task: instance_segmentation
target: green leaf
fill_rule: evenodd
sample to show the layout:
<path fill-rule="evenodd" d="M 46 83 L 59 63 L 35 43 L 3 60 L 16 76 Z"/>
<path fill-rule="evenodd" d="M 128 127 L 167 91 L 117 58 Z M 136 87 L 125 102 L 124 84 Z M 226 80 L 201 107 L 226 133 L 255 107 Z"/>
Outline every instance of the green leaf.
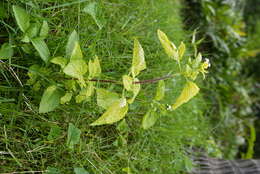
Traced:
<path fill-rule="evenodd" d="M 124 119 L 117 125 L 116 129 L 121 132 L 124 133 L 129 131 L 129 127 L 125 119 Z"/>
<path fill-rule="evenodd" d="M 73 149 L 74 145 L 78 144 L 80 140 L 80 137 L 81 131 L 71 123 L 69 123 L 68 133 L 67 142 L 67 146 L 71 149 Z"/>
<path fill-rule="evenodd" d="M 54 140 L 60 136 L 62 132 L 60 127 L 56 125 L 52 126 L 51 125 L 51 129 L 48 135 L 47 139 L 50 141 Z"/>
<path fill-rule="evenodd" d="M 75 45 L 73 50 L 71 54 L 70 60 L 79 60 L 83 59 L 83 55 L 79 44 L 78 42 L 75 42 Z"/>
<path fill-rule="evenodd" d="M 11 59 L 13 55 L 13 49 L 11 45 L 7 43 L 5 43 L 1 46 L 0 53 L 0 59 Z"/>
<path fill-rule="evenodd" d="M 128 110 L 128 106 L 127 102 L 125 98 L 121 98 L 121 99 L 115 101 L 100 118 L 91 124 L 91 126 L 101 125 L 106 124 L 111 124 L 116 122 L 124 118 Z"/>
<path fill-rule="evenodd" d="M 67 66 L 68 60 L 69 59 L 62 57 L 54 57 L 54 58 L 50 60 L 50 62 L 58 65 L 61 66 L 62 69 L 65 68 L 66 64 Z"/>
<path fill-rule="evenodd" d="M 141 85 L 138 83 L 137 84 L 133 84 L 132 86 L 132 90 L 131 90 L 133 93 L 133 97 L 130 99 L 128 101 L 129 104 L 133 103 L 141 88 Z M 136 78 L 135 77 L 134 82 L 138 82 L 139 80 Z"/>
<path fill-rule="evenodd" d="M 37 37 L 40 29 L 40 25 L 37 23 L 34 23 L 30 24 L 30 25 L 25 34 L 25 37 L 28 37 L 30 39 Z M 24 40 L 28 39 L 26 38 L 22 39 Z"/>
<path fill-rule="evenodd" d="M 131 77 L 127 75 L 123 75 L 122 80 L 123 78 L 123 82 L 124 88 L 128 91 L 132 91 L 133 87 L 133 81 L 132 77 Z"/>
<path fill-rule="evenodd" d="M 88 68 L 88 66 L 84 60 L 78 59 L 80 60 L 71 60 L 66 66 L 63 70 L 63 72 L 67 75 L 71 77 L 76 78 L 80 80 L 83 80 L 83 75 L 87 72 Z"/>
<path fill-rule="evenodd" d="M 30 24 L 30 17 L 24 9 L 18 6 L 14 6 L 16 5 L 12 6 L 13 8 L 14 15 L 17 23 L 20 29 L 24 32 L 29 28 Z"/>
<path fill-rule="evenodd" d="M 142 70 L 146 69 L 146 65 L 144 56 L 144 52 L 142 47 L 137 39 L 135 39 L 134 42 L 133 57 L 132 61 L 132 65 L 131 70 L 133 78 L 134 77 L 138 75 Z"/>
<path fill-rule="evenodd" d="M 76 83 L 75 80 L 66 80 L 65 82 L 64 80 L 64 85 L 66 90 L 71 91 L 76 91 L 77 89 Z"/>
<path fill-rule="evenodd" d="M 50 167 L 48 167 L 46 172 L 43 174 L 60 174 L 60 170 L 56 168 Z"/>
<path fill-rule="evenodd" d="M 91 78 L 100 76 L 101 72 L 101 69 L 99 60 L 97 56 L 94 57 L 96 58 L 92 61 L 93 60 L 90 60 L 88 65 L 89 69 L 89 77 L 91 80 Z"/>
<path fill-rule="evenodd" d="M 178 48 L 178 55 L 179 53 L 178 60 L 180 61 L 182 58 L 185 52 L 186 48 L 185 44 L 182 42 L 181 42 L 180 46 Z"/>
<path fill-rule="evenodd" d="M 156 95 L 155 96 L 155 100 L 159 101 L 163 99 L 165 94 L 165 84 L 163 80 L 162 80 L 160 81 L 159 82 L 157 88 Z"/>
<path fill-rule="evenodd" d="M 71 99 L 73 94 L 71 92 L 67 92 L 62 98 L 61 96 L 60 103 L 63 104 L 68 103 Z"/>
<path fill-rule="evenodd" d="M 183 104 L 187 102 L 196 95 L 199 91 L 199 89 L 195 83 L 190 81 L 187 81 L 187 82 L 184 87 L 180 95 L 177 99 L 176 101 L 172 106 L 172 107 L 174 110 Z"/>
<path fill-rule="evenodd" d="M 48 62 L 50 55 L 49 49 L 48 48 L 46 44 L 43 39 L 39 38 L 34 38 L 36 39 L 31 39 L 33 45 L 38 52 L 43 61 L 46 63 Z"/>
<path fill-rule="evenodd" d="M 79 38 L 77 33 L 75 30 L 70 34 L 66 47 L 66 57 L 70 58 L 73 51 L 75 47 L 75 45 L 79 40 Z"/>
<path fill-rule="evenodd" d="M 159 40 L 160 40 L 161 44 L 162 45 L 164 49 L 166 54 L 171 58 L 176 59 L 174 60 L 178 60 L 178 54 L 176 46 L 170 41 L 165 33 L 160 30 L 157 31 L 157 32 Z"/>
<path fill-rule="evenodd" d="M 90 3 L 82 10 L 87 13 L 92 17 L 96 24 L 99 28 L 100 29 L 102 29 L 103 26 L 101 22 L 97 19 L 97 14 L 96 16 L 97 10 L 97 3 L 95 2 L 91 2 L 93 3 Z"/>
<path fill-rule="evenodd" d="M 83 168 L 74 168 L 74 173 L 77 174 L 90 174 Z"/>
<path fill-rule="evenodd" d="M 80 103 L 85 100 L 89 100 L 89 98 L 93 95 L 94 91 L 94 87 L 93 83 L 88 83 L 88 84 L 87 88 L 83 88 L 80 92 L 79 95 L 76 96 L 76 103 Z"/>
<path fill-rule="evenodd" d="M 155 111 L 151 110 L 149 110 L 145 115 L 143 118 L 142 123 L 143 130 L 144 129 L 148 129 L 153 126 L 156 122 L 158 118 L 158 116 Z"/>
<path fill-rule="evenodd" d="M 49 28 L 47 21 L 43 21 L 43 23 L 41 27 L 40 33 L 40 37 L 46 38 L 48 36 Z"/>
<path fill-rule="evenodd" d="M 96 90 L 97 94 L 97 105 L 103 107 L 105 109 L 109 108 L 110 105 L 119 99 L 119 95 L 116 93 L 100 88 Z"/>
<path fill-rule="evenodd" d="M 53 86 L 50 86 L 45 90 L 43 95 L 41 99 L 39 110 L 39 113 L 46 113 L 52 111 L 58 106 L 59 106 L 61 95 L 60 91 L 58 89 L 55 85 L 51 85 Z"/>
<path fill-rule="evenodd" d="M 132 174 L 131 169 L 128 167 L 124 168 L 122 168 L 122 171 L 127 173 L 128 174 Z"/>

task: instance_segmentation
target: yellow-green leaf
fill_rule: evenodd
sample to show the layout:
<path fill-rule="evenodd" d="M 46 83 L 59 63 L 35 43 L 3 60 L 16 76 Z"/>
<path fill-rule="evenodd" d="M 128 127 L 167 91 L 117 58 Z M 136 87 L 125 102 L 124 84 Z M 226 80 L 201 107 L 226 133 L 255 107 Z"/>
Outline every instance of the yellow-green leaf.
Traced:
<path fill-rule="evenodd" d="M 72 93 L 71 92 L 67 92 L 62 98 L 61 96 L 60 103 L 63 104 L 68 103 L 70 101 L 72 97 Z"/>
<path fill-rule="evenodd" d="M 172 107 L 174 110 L 183 104 L 187 102 L 192 98 L 199 92 L 199 88 L 198 87 L 194 82 L 188 81 L 185 85 L 180 95 L 177 99 L 176 101 L 172 106 Z"/>
<path fill-rule="evenodd" d="M 30 17 L 24 9 L 18 6 L 15 6 L 14 4 L 13 9 L 14 15 L 17 23 L 20 29 L 24 32 L 29 28 L 30 24 Z"/>
<path fill-rule="evenodd" d="M 119 95 L 116 93 L 100 88 L 96 90 L 97 94 L 97 104 L 105 109 L 106 109 L 113 103 L 119 99 Z"/>
<path fill-rule="evenodd" d="M 127 75 L 123 75 L 122 80 L 123 78 L 123 83 L 124 87 L 127 91 L 131 91 L 133 87 L 133 81 L 132 77 L 131 77 Z"/>
<path fill-rule="evenodd" d="M 5 43 L 1 46 L 0 53 L 0 60 L 3 59 L 8 59 L 12 58 L 13 54 L 13 49 L 11 45 L 7 43 Z"/>
<path fill-rule="evenodd" d="M 89 78 L 97 77 L 100 76 L 101 72 L 101 68 L 99 60 L 97 56 L 96 55 L 94 60 L 90 60 L 88 65 L 89 69 Z"/>
<path fill-rule="evenodd" d="M 80 46 L 78 42 L 75 42 L 75 45 L 71 54 L 70 60 L 80 60 L 84 57 L 83 56 Z"/>
<path fill-rule="evenodd" d="M 141 45 L 137 39 L 135 39 L 134 42 L 133 57 L 132 61 L 132 65 L 131 70 L 133 78 L 134 77 L 138 75 L 142 70 L 146 69 L 146 64 L 145 62 L 144 53 L 143 49 Z"/>
<path fill-rule="evenodd" d="M 76 78 L 80 80 L 83 80 L 83 75 L 87 72 L 88 68 L 88 66 L 84 60 L 80 59 L 78 60 L 71 60 L 66 66 L 63 71 L 66 75 Z"/>
<path fill-rule="evenodd" d="M 87 88 L 83 88 L 80 92 L 79 95 L 76 96 L 76 103 L 81 103 L 83 101 L 87 100 L 93 95 L 94 91 L 94 87 L 93 83 L 88 83 L 88 84 Z"/>
<path fill-rule="evenodd" d="M 169 57 L 174 59 L 177 60 L 178 56 L 178 54 L 176 46 L 170 41 L 165 33 L 160 30 L 157 31 L 157 32 L 159 40 L 160 40 L 161 44 L 163 47 L 165 51 L 165 52 Z"/>
<path fill-rule="evenodd" d="M 54 58 L 50 60 L 50 62 L 58 65 L 61 66 L 62 69 L 65 68 L 66 64 L 67 66 L 68 60 L 69 59 L 62 57 L 54 57 Z"/>
<path fill-rule="evenodd" d="M 163 80 L 162 80 L 160 81 L 159 82 L 157 88 L 156 95 L 155 96 L 155 100 L 159 101 L 163 99 L 165 94 L 165 84 Z"/>
<path fill-rule="evenodd" d="M 179 56 L 178 54 L 178 60 L 181 60 L 182 59 L 186 49 L 186 46 L 185 45 L 182 41 L 178 48 L 178 52 Z"/>
<path fill-rule="evenodd" d="M 53 86 L 50 86 L 45 90 L 43 95 L 41 99 L 39 110 L 39 113 L 46 113 L 52 111 L 59 105 L 61 96 L 62 96 L 60 92 L 56 86 L 55 85 L 51 85 Z"/>
<path fill-rule="evenodd" d="M 76 43 L 77 41 L 78 43 L 79 39 L 77 32 L 75 30 L 70 34 L 66 47 L 66 57 L 70 58 Z"/>
<path fill-rule="evenodd" d="M 133 97 L 130 99 L 128 101 L 129 104 L 133 103 L 133 102 L 138 94 L 141 88 L 141 85 L 138 83 L 134 84 L 132 84 L 132 89 L 131 90 L 133 93 Z M 138 82 L 139 81 L 136 77 L 134 80 L 134 82 Z"/>
<path fill-rule="evenodd" d="M 117 100 L 114 102 L 112 104 L 103 115 L 90 125 L 93 126 L 107 124 L 111 124 L 116 122 L 124 118 L 128 110 L 128 106 L 127 102 L 125 98 L 120 98 L 122 99 Z"/>
<path fill-rule="evenodd" d="M 31 39 L 33 45 L 38 52 L 43 61 L 46 63 L 48 62 L 50 55 L 50 53 L 48 47 L 44 41 L 43 39 L 39 38 L 34 38 L 36 39 Z"/>
<path fill-rule="evenodd" d="M 149 110 L 145 115 L 143 118 L 142 123 L 142 125 L 143 129 L 147 129 L 153 126 L 156 122 L 158 118 L 158 116 L 155 111 Z"/>

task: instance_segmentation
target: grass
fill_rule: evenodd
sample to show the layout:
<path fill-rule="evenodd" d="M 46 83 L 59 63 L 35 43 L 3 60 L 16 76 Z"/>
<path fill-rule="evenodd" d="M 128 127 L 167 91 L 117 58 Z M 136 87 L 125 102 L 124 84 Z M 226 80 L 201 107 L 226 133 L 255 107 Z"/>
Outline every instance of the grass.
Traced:
<path fill-rule="evenodd" d="M 37 109 L 43 90 L 48 85 L 48 81 L 42 80 L 42 88 L 38 91 L 33 91 L 32 86 L 26 85 L 22 88 L 9 72 L 1 67 L 1 76 L 0 89 L 1 96 L 8 101 L 0 103 L 0 111 L 1 115 L 0 124 L 0 169 L 1 173 L 28 171 L 44 171 L 49 167 L 55 167 L 63 173 L 73 173 L 73 167 L 84 167 L 89 173 L 110 174 L 124 173 L 122 168 L 129 167 L 133 173 L 147 173 L 177 174 L 184 173 L 190 166 L 189 154 L 195 146 L 203 146 L 209 136 L 209 129 L 207 121 L 203 114 L 207 104 L 200 95 L 174 112 L 169 112 L 165 115 L 162 115 L 156 125 L 147 131 L 142 130 L 140 126 L 142 117 L 148 108 L 155 91 L 156 84 L 143 85 L 136 103 L 132 105 L 126 119 L 128 126 L 121 131 L 117 129 L 117 124 L 105 126 L 92 127 L 88 125 L 98 118 L 103 111 L 96 106 L 94 97 L 90 102 L 82 104 L 74 103 L 61 107 L 57 111 L 46 114 L 38 114 Z M 16 4 L 26 6 L 27 11 L 37 18 L 43 18 L 49 22 L 51 31 L 47 41 L 53 57 L 63 54 L 69 33 L 75 29 L 80 34 L 81 46 L 87 60 L 95 54 L 100 57 L 104 78 L 120 79 L 131 66 L 133 38 L 137 37 L 143 46 L 146 54 L 147 70 L 138 78 L 147 79 L 163 76 L 170 71 L 174 71 L 178 67 L 166 57 L 158 41 L 156 33 L 158 28 L 163 31 L 178 45 L 183 39 L 187 44 L 190 40 L 190 33 L 184 30 L 180 11 L 182 7 L 181 1 L 147 0 L 119 1 L 121 0 L 97 1 L 98 9 L 98 17 L 104 28 L 99 29 L 92 17 L 81 11 L 89 2 L 82 1 L 48 0 L 41 0 L 37 1 L 25 0 L 20 3 L 14 0 L 5 1 L 7 13 L 11 14 L 11 5 Z M 11 60 L 14 70 L 25 85 L 28 78 L 26 69 L 33 64 L 43 64 L 38 56 L 33 54 L 24 54 L 18 46 L 15 55 Z M 66 147 L 67 132 L 69 123 L 76 125 L 82 131 L 80 144 L 71 150 Z M 163 102 L 168 103 L 173 103 L 184 84 L 179 78 L 167 82 L 167 96 Z M 0 26 L 7 31 L 3 34 L 11 33 L 11 42 L 20 45 L 19 38 L 19 33 L 12 17 L 0 21 L 9 22 L 10 27 L 6 25 Z M 55 138 L 48 141 L 48 136 L 52 127 L 58 127 Z M 23 94 L 29 99 L 32 111 L 26 106 Z M 103 83 L 98 85 L 106 87 Z M 117 90 L 112 84 L 112 89 Z"/>

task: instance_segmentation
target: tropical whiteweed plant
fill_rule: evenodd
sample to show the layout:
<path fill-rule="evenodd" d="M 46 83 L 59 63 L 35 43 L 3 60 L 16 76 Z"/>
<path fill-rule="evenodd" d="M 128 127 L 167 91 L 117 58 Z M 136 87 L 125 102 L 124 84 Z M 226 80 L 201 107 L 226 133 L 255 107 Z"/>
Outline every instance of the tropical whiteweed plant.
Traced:
<path fill-rule="evenodd" d="M 95 56 L 87 62 L 84 58 L 80 47 L 78 34 L 74 30 L 70 35 L 66 47 L 66 54 L 62 56 L 51 58 L 49 50 L 44 40 L 48 33 L 48 24 L 44 20 L 41 25 L 38 21 L 31 21 L 29 16 L 23 8 L 13 5 L 13 9 L 17 23 L 24 36 L 22 41 L 33 45 L 46 65 L 55 64 L 60 67 L 59 75 L 65 78 L 51 80 L 51 84 L 45 90 L 41 99 L 39 109 L 39 113 L 46 113 L 54 110 L 61 104 L 65 104 L 70 102 L 74 98 L 77 103 L 87 101 L 96 94 L 96 101 L 98 105 L 106 110 L 103 115 L 91 124 L 93 126 L 107 124 L 111 124 L 121 120 L 126 116 L 130 104 L 134 102 L 141 88 L 141 84 L 145 83 L 158 82 L 157 92 L 152 103 L 152 107 L 148 111 L 143 118 L 142 127 L 146 129 L 154 125 L 158 117 L 156 113 L 158 110 L 163 112 L 167 111 L 165 106 L 159 102 L 164 98 L 165 92 L 165 80 L 173 78 L 177 75 L 180 75 L 186 79 L 186 83 L 180 95 L 170 107 L 174 110 L 191 99 L 199 92 L 199 88 L 196 84 L 195 81 L 199 73 L 206 74 L 206 69 L 210 66 L 208 61 L 202 62 L 202 54 L 195 52 L 195 58 L 189 58 L 188 63 L 181 63 L 185 53 L 186 48 L 183 42 L 177 47 L 168 38 L 166 34 L 158 29 L 158 36 L 166 54 L 173 60 L 177 62 L 179 68 L 179 72 L 165 77 L 149 80 L 139 80 L 138 76 L 146 67 L 145 56 L 143 48 L 137 39 L 134 40 L 133 56 L 132 61 L 132 65 L 128 73 L 122 76 L 122 82 L 107 80 L 102 80 L 98 79 L 102 72 L 100 62 L 98 56 Z M 97 87 L 96 82 L 115 83 L 124 87 L 121 94 L 102 88 Z M 33 65 L 29 71 L 29 84 L 36 86 L 38 74 L 45 70 L 37 65 Z M 52 73 L 58 73 L 48 69 Z"/>

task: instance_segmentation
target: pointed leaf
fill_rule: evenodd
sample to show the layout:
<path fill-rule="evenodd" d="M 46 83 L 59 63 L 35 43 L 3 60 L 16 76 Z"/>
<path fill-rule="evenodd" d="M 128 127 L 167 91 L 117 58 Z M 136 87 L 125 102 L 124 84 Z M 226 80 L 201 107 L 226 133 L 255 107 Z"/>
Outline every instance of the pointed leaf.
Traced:
<path fill-rule="evenodd" d="M 119 95 L 116 93 L 100 88 L 96 90 L 97 94 L 97 104 L 105 109 L 106 109 L 113 103 L 119 99 Z"/>
<path fill-rule="evenodd" d="M 123 78 L 123 83 L 124 87 L 127 91 L 131 91 L 133 87 L 133 81 L 132 77 L 131 77 L 127 75 L 123 75 L 122 80 Z"/>
<path fill-rule="evenodd" d="M 161 44 L 162 45 L 164 49 L 166 54 L 171 58 L 175 58 L 173 59 L 177 60 L 178 56 L 177 57 L 178 54 L 176 46 L 170 41 L 165 33 L 160 30 L 157 31 L 157 32 L 159 40 L 160 40 Z"/>
<path fill-rule="evenodd" d="M 40 33 L 40 37 L 46 38 L 48 36 L 49 28 L 47 21 L 43 21 L 43 23 L 41 27 Z"/>
<path fill-rule="evenodd" d="M 74 145 L 78 144 L 80 140 L 80 137 L 81 131 L 71 123 L 69 123 L 68 133 L 67 142 L 67 146 L 71 149 L 73 149 Z"/>
<path fill-rule="evenodd" d="M 43 174 L 60 174 L 60 170 L 56 168 L 52 167 L 48 167 L 46 172 Z"/>
<path fill-rule="evenodd" d="M 76 96 L 76 103 L 80 103 L 85 100 L 89 100 L 89 98 L 93 95 L 94 91 L 94 87 L 93 83 L 88 83 L 88 84 L 87 88 L 83 88 L 80 92 L 79 95 Z"/>
<path fill-rule="evenodd" d="M 73 50 L 71 54 L 70 60 L 80 60 L 84 57 L 83 56 L 80 46 L 78 42 L 75 42 L 75 45 Z"/>
<path fill-rule="evenodd" d="M 36 39 L 31 39 L 33 45 L 38 52 L 43 61 L 46 63 L 48 62 L 50 55 L 49 49 L 48 48 L 46 44 L 43 40 L 44 39 L 38 38 L 34 38 Z"/>
<path fill-rule="evenodd" d="M 39 33 L 40 27 L 41 26 L 37 23 L 31 23 L 25 34 L 26 34 L 25 38 L 26 36 L 30 39 L 37 37 Z M 26 40 L 26 38 L 23 39 Z"/>
<path fill-rule="evenodd" d="M 97 14 L 97 3 L 95 2 L 91 2 L 93 3 L 89 3 L 83 10 L 85 12 L 89 14 L 90 16 L 91 14 L 91 16 L 99 28 L 100 29 L 102 29 L 103 26 L 101 22 L 98 20 L 97 16 L 96 12 Z"/>
<path fill-rule="evenodd" d="M 93 126 L 107 124 L 111 124 L 116 122 L 124 118 L 128 110 L 128 106 L 127 102 L 125 98 L 121 98 L 113 103 L 101 117 L 90 125 Z"/>
<path fill-rule="evenodd" d="M 30 24 L 30 17 L 24 9 L 18 6 L 15 6 L 14 4 L 13 9 L 14 15 L 17 23 L 20 29 L 24 32 L 29 28 Z"/>
<path fill-rule="evenodd" d="M 160 81 L 159 82 L 157 87 L 157 91 L 155 96 L 155 100 L 159 101 L 163 99 L 165 94 L 165 84 L 163 80 L 162 80 Z"/>
<path fill-rule="evenodd" d="M 13 55 L 13 49 L 11 45 L 7 43 L 5 43 L 1 46 L 0 53 L 0 60 L 3 59 L 11 59 Z"/>
<path fill-rule="evenodd" d="M 178 54 L 178 60 L 180 61 L 182 58 L 185 52 L 186 48 L 185 44 L 182 42 L 181 42 L 180 46 L 178 48 L 178 52 L 179 56 Z"/>
<path fill-rule="evenodd" d="M 135 39 L 134 42 L 133 57 L 131 70 L 132 74 L 133 77 L 137 76 L 142 70 L 146 69 L 146 65 L 144 56 L 144 52 L 142 47 L 137 39 Z"/>
<path fill-rule="evenodd" d="M 88 64 L 89 70 L 89 77 L 91 80 L 91 78 L 100 76 L 101 72 L 101 69 L 99 60 L 97 56 L 94 57 L 96 58 L 92 61 L 91 59 L 89 62 L 89 66 Z"/>
<path fill-rule="evenodd" d="M 65 68 L 66 64 L 67 66 L 68 60 L 69 59 L 62 57 L 54 57 L 54 58 L 50 60 L 50 62 L 58 65 L 61 66 L 62 69 Z"/>
<path fill-rule="evenodd" d="M 67 92 L 62 98 L 61 96 L 60 103 L 63 104 L 68 103 L 71 99 L 73 94 L 71 92 Z"/>
<path fill-rule="evenodd" d="M 194 82 L 188 81 L 185 85 L 180 95 L 177 99 L 175 103 L 172 106 L 172 107 L 174 110 L 183 104 L 187 102 L 192 98 L 199 92 L 199 88 L 197 86 Z"/>
<path fill-rule="evenodd" d="M 59 126 L 55 125 L 50 127 L 52 128 L 51 129 L 48 135 L 47 139 L 50 141 L 54 140 L 60 136 L 62 132 L 61 128 Z"/>
<path fill-rule="evenodd" d="M 60 100 L 60 99 L 62 95 L 55 85 L 51 85 L 53 86 L 50 86 L 45 90 L 43 95 L 41 99 L 39 110 L 39 113 L 46 113 L 52 111 L 58 106 L 59 106 Z"/>
<path fill-rule="evenodd" d="M 153 126 L 156 122 L 158 118 L 158 115 L 153 111 L 151 110 L 147 112 L 143 118 L 142 123 L 142 125 L 143 129 L 147 129 Z"/>
<path fill-rule="evenodd" d="M 75 46 L 75 45 L 79 40 L 79 38 L 77 32 L 75 30 L 70 34 L 66 47 L 66 57 L 70 58 L 73 50 L 74 50 Z"/>
<path fill-rule="evenodd" d="M 71 60 L 66 66 L 63 71 L 66 75 L 76 78 L 80 80 L 83 80 L 83 75 L 87 72 L 88 68 L 88 66 L 84 60 L 80 60 L 81 59 L 77 60 Z"/>
<path fill-rule="evenodd" d="M 129 102 L 127 103 L 132 104 L 133 103 L 141 88 L 141 85 L 138 83 L 134 84 L 133 83 L 131 91 L 133 92 L 133 97 L 127 101 Z M 134 82 L 138 82 L 139 81 L 136 77 L 134 80 Z"/>
<path fill-rule="evenodd" d="M 77 174 L 90 174 L 83 168 L 74 168 L 74 173 Z"/>

